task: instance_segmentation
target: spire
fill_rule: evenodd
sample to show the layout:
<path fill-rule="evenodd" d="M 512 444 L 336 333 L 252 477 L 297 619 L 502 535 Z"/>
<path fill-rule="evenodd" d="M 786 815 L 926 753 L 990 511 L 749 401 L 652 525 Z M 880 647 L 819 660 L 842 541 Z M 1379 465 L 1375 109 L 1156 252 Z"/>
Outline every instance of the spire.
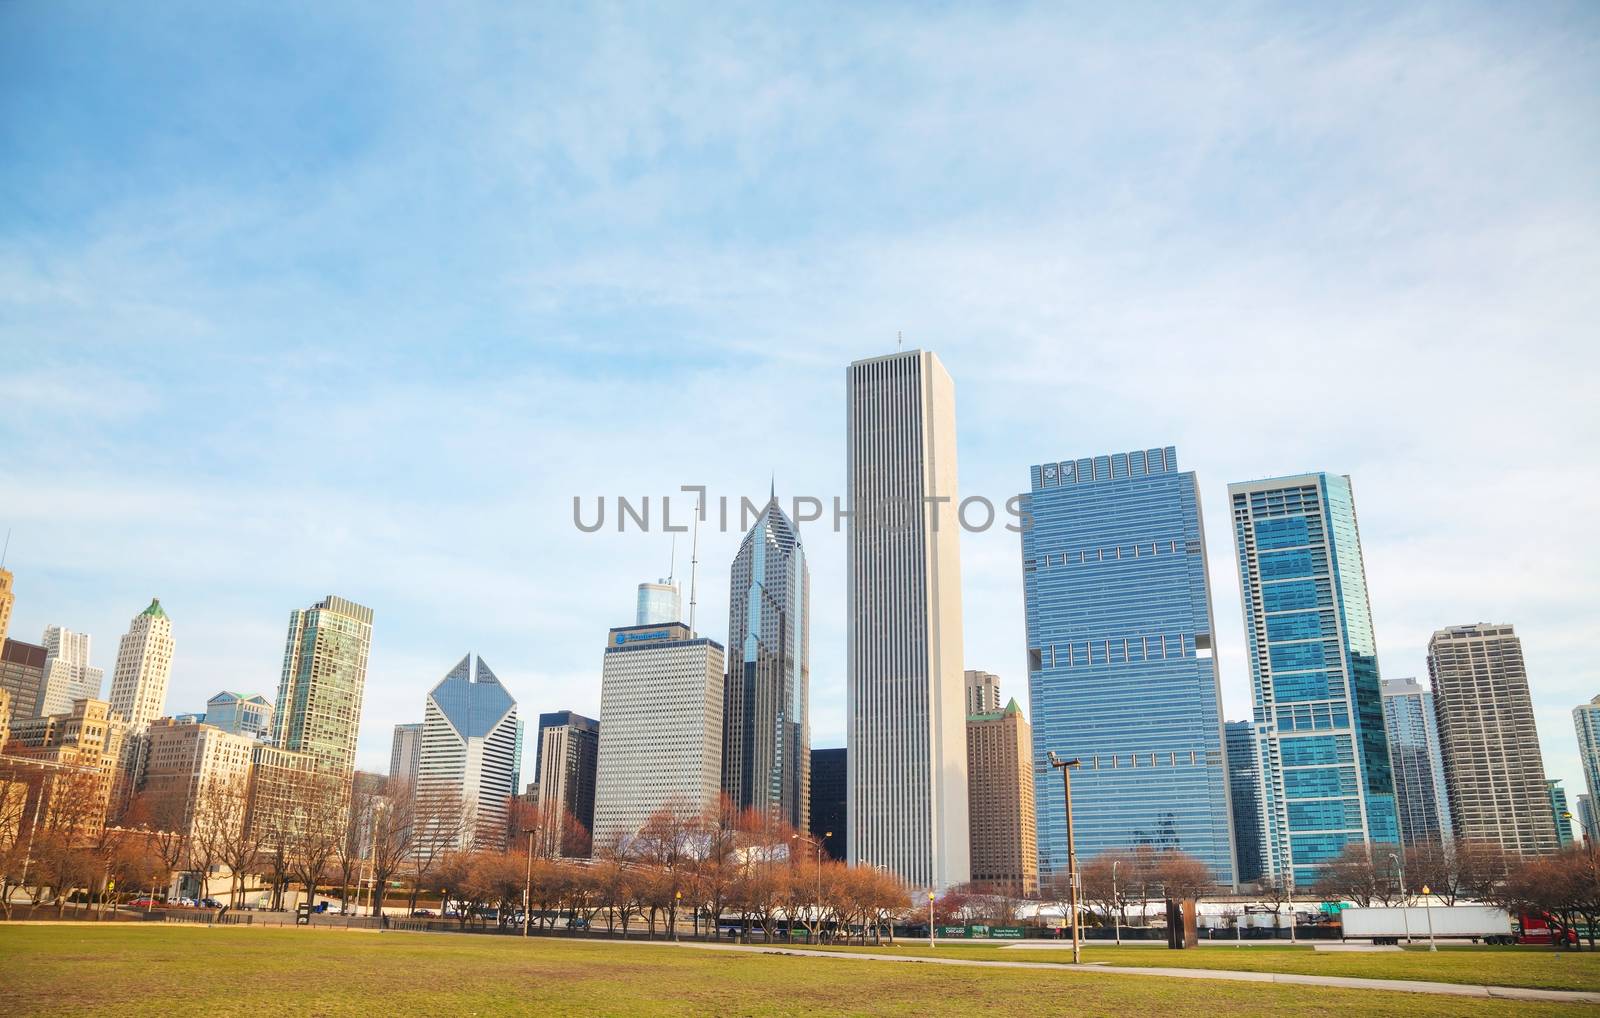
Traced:
<path fill-rule="evenodd" d="M 771 474 L 769 501 L 776 502 L 775 485 L 775 468 Z"/>
<path fill-rule="evenodd" d="M 157 617 L 166 617 L 166 613 L 160 604 L 159 599 L 153 597 L 151 603 L 141 614 L 146 616 Z"/>

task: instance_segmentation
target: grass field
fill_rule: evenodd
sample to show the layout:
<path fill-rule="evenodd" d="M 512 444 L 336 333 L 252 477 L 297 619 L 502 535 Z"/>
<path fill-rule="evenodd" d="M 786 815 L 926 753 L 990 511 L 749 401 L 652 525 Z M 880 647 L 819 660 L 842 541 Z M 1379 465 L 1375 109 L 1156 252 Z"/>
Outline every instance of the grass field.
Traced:
<path fill-rule="evenodd" d="M 1082 948 L 1083 961 L 1119 967 L 1173 967 L 1412 980 L 1551 989 L 1600 991 L 1600 953 L 1555 951 L 1547 947 L 1501 947 L 1441 946 L 1437 953 L 1430 953 L 1425 946 L 1396 952 L 1317 952 L 1308 946 L 1276 945 L 1233 948 L 1216 946 L 1180 951 L 1167 950 L 1164 945 L 1117 946 L 1092 943 Z M 989 961 L 1028 961 L 1071 964 L 1071 949 L 1020 950 L 997 944 L 968 944 L 945 942 L 931 949 L 921 940 L 892 948 L 828 948 L 832 950 L 865 950 L 870 952 L 966 958 Z"/>
<path fill-rule="evenodd" d="M 164 1015 L 265 1013 L 270 1015 L 509 1014 L 574 1015 L 786 1015 L 799 1013 L 905 1015 L 1160 1013 L 1164 1016 L 1286 1013 L 1310 1015 L 1537 1016 L 1595 1013 L 1594 1007 L 1363 991 L 1016 970 L 907 965 L 713 952 L 671 946 L 438 934 L 117 925 L 0 925 L 0 1012 L 33 1015 Z"/>

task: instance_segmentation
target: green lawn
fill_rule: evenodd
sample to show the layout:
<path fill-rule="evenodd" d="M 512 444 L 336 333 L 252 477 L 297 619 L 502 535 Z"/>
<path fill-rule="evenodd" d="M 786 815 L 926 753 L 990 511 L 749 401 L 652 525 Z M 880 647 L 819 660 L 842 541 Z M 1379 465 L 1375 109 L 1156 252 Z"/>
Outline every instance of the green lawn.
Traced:
<path fill-rule="evenodd" d="M 1593 1007 L 1343 990 L 1007 969 L 958 968 L 711 952 L 671 946 L 460 935 L 166 926 L 125 924 L 42 926 L 0 924 L 0 970 L 4 975 L 0 1012 L 33 1015 L 175 1015 L 198 1014 L 342 1015 L 433 1014 L 639 1015 L 940 1014 L 1159 1014 L 1167 1016 L 1286 1013 L 1309 1015 L 1528 1016 L 1594 1013 Z"/>
<path fill-rule="evenodd" d="M 1082 949 L 1083 961 L 1119 967 L 1178 967 L 1428 981 L 1553 989 L 1600 991 L 1600 953 L 1555 951 L 1548 947 L 1441 946 L 1437 953 L 1414 947 L 1401 952 L 1317 952 L 1308 946 L 1210 946 L 1180 951 L 1167 950 L 1163 944 L 1118 947 L 1091 942 Z M 826 949 L 968 958 L 976 960 L 1030 961 L 1071 964 L 1071 949 L 1006 949 L 1000 944 L 944 942 L 932 950 L 921 940 L 890 948 L 830 948 Z"/>

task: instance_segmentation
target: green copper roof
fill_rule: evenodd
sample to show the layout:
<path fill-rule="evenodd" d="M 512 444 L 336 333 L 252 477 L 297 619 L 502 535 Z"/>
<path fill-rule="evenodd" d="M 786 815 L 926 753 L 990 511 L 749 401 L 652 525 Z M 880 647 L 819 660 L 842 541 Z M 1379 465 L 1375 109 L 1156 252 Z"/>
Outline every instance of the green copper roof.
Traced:
<path fill-rule="evenodd" d="M 1020 714 L 1020 707 L 1014 697 L 1009 700 L 1006 707 L 999 711 L 971 714 L 966 717 L 969 722 L 988 721 L 1001 719 L 1010 714 Z"/>
<path fill-rule="evenodd" d="M 140 614 L 155 617 L 167 617 L 165 611 L 161 606 L 158 598 L 153 598 L 151 604 Z"/>

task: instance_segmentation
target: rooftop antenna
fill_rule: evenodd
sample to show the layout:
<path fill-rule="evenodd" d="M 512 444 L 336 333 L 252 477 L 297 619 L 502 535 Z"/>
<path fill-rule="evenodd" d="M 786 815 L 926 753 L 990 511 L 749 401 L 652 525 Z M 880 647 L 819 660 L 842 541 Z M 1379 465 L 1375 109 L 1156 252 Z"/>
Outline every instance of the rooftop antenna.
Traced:
<path fill-rule="evenodd" d="M 897 331 L 897 350 L 903 350 L 903 332 L 898 330 Z"/>
<path fill-rule="evenodd" d="M 11 528 L 8 528 L 3 549 L 0 549 L 0 568 L 3 568 L 9 549 L 9 542 L 11 534 Z"/>
<path fill-rule="evenodd" d="M 676 557 L 676 534 L 673 533 L 671 539 L 671 550 L 669 572 L 666 582 L 669 586 L 674 584 Z"/>
<path fill-rule="evenodd" d="M 691 560 L 691 578 L 689 626 L 692 637 L 695 632 L 696 595 L 698 532 L 698 526 L 704 507 L 704 495 L 702 491 L 698 500 L 693 526 Z"/>

